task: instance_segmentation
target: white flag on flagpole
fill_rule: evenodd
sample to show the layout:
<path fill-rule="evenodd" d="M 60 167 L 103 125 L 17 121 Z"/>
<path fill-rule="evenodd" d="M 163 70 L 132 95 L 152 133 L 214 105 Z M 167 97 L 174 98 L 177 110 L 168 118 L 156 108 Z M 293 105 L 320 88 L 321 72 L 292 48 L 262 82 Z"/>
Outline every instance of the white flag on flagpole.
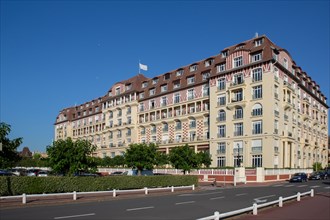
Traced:
<path fill-rule="evenodd" d="M 148 70 L 148 66 L 143 64 L 139 63 L 139 68 L 142 70 L 147 71 Z"/>

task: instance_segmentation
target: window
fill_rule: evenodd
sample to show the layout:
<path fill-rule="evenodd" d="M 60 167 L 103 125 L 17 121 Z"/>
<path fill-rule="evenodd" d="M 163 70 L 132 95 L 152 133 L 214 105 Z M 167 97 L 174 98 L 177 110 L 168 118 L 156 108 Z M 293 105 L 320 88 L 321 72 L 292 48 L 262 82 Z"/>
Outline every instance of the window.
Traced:
<path fill-rule="evenodd" d="M 127 91 L 131 89 L 132 88 L 132 84 L 128 84 L 128 86 L 127 84 L 125 90 Z"/>
<path fill-rule="evenodd" d="M 226 103 L 226 96 L 225 95 L 221 95 L 217 97 L 217 105 L 220 106 L 227 104 Z"/>
<path fill-rule="evenodd" d="M 148 82 L 143 82 L 142 84 L 142 88 L 144 88 L 148 86 Z"/>
<path fill-rule="evenodd" d="M 221 122 L 226 121 L 226 112 L 224 110 L 220 110 L 218 113 L 218 117 L 217 121 Z"/>
<path fill-rule="evenodd" d="M 180 76 L 183 75 L 184 70 L 182 69 L 178 70 L 177 69 L 176 76 Z"/>
<path fill-rule="evenodd" d="M 233 67 L 235 68 L 239 67 L 243 65 L 243 57 L 242 56 L 234 58 L 234 63 Z"/>
<path fill-rule="evenodd" d="M 156 133 L 156 126 L 155 125 L 151 125 L 151 132 L 152 134 Z"/>
<path fill-rule="evenodd" d="M 139 103 L 139 111 L 144 111 L 144 103 Z"/>
<path fill-rule="evenodd" d="M 149 90 L 149 94 L 150 96 L 155 95 L 155 88 Z"/>
<path fill-rule="evenodd" d="M 219 142 L 218 145 L 217 154 L 225 154 L 226 152 L 226 142 Z"/>
<path fill-rule="evenodd" d="M 224 63 L 217 65 L 217 70 L 218 74 L 220 72 L 222 72 L 226 70 L 225 65 L 226 67 L 225 63 Z"/>
<path fill-rule="evenodd" d="M 262 69 L 260 68 L 256 68 L 258 69 L 254 69 L 252 72 L 253 83 L 254 82 L 261 81 L 262 79 Z"/>
<path fill-rule="evenodd" d="M 222 51 L 221 55 L 222 53 L 222 58 L 224 58 L 228 56 L 228 50 L 224 51 Z"/>
<path fill-rule="evenodd" d="M 243 108 L 241 107 L 236 107 L 235 110 L 234 119 L 239 119 L 243 118 Z"/>
<path fill-rule="evenodd" d="M 170 73 L 168 73 L 164 75 L 164 80 L 169 80 L 170 78 Z"/>
<path fill-rule="evenodd" d="M 214 60 L 215 59 L 209 59 L 204 62 L 205 66 L 206 67 L 211 66 L 213 64 Z"/>
<path fill-rule="evenodd" d="M 157 84 L 158 80 L 158 78 L 154 78 L 152 81 L 153 86 L 155 84 Z"/>
<path fill-rule="evenodd" d="M 149 103 L 149 109 L 154 109 L 155 107 L 155 100 L 150 100 Z"/>
<path fill-rule="evenodd" d="M 262 155 L 252 155 L 252 167 L 262 167 Z"/>
<path fill-rule="evenodd" d="M 234 126 L 234 136 L 243 136 L 243 123 L 235 123 Z"/>
<path fill-rule="evenodd" d="M 262 54 L 260 53 L 255 54 L 251 55 L 251 62 L 256 62 L 261 60 L 262 58 Z"/>
<path fill-rule="evenodd" d="M 162 85 L 161 88 L 161 92 L 166 92 L 168 87 L 167 88 L 167 83 L 166 85 Z"/>
<path fill-rule="evenodd" d="M 252 116 L 261 116 L 263 112 L 262 113 L 263 108 L 262 110 L 262 105 L 258 103 L 254 105 L 252 109 Z"/>
<path fill-rule="evenodd" d="M 253 87 L 253 99 L 257 99 L 262 98 L 262 85 L 257 86 Z"/>
<path fill-rule="evenodd" d="M 258 140 L 252 140 L 252 153 L 256 154 L 257 153 L 262 153 L 262 140 L 260 139 L 256 139 Z"/>
<path fill-rule="evenodd" d="M 244 81 L 243 74 L 239 73 L 241 74 L 235 74 L 233 78 L 234 80 L 234 85 L 242 84 Z"/>
<path fill-rule="evenodd" d="M 209 84 L 207 84 L 203 86 L 203 97 L 209 96 Z"/>
<path fill-rule="evenodd" d="M 283 61 L 283 65 L 287 70 L 288 68 L 288 62 L 286 58 L 284 58 Z"/>
<path fill-rule="evenodd" d="M 217 80 L 217 84 L 218 88 L 217 86 L 218 90 L 224 90 L 226 87 L 226 79 L 225 78 L 221 78 Z"/>
<path fill-rule="evenodd" d="M 189 128 L 196 128 L 196 120 L 195 119 L 191 119 L 189 123 Z"/>
<path fill-rule="evenodd" d="M 190 85 L 188 84 L 193 84 L 195 82 L 195 78 L 193 75 L 192 77 L 188 77 L 187 80 L 187 84 Z"/>
<path fill-rule="evenodd" d="M 207 80 L 210 76 L 210 72 L 205 72 L 207 73 L 202 73 L 202 79 L 203 81 Z"/>
<path fill-rule="evenodd" d="M 161 97 L 161 106 L 166 106 L 167 104 L 167 97 L 165 96 L 163 97 Z"/>
<path fill-rule="evenodd" d="M 174 96 L 174 103 L 179 103 L 180 101 L 180 93 L 175 93 Z"/>
<path fill-rule="evenodd" d="M 234 93 L 232 98 L 232 102 L 238 102 L 243 100 L 243 93 L 242 89 L 240 89 L 233 92 Z"/>
<path fill-rule="evenodd" d="M 226 135 L 226 126 L 225 125 L 221 125 L 219 126 L 218 127 L 218 138 L 225 137 Z"/>
<path fill-rule="evenodd" d="M 181 121 L 176 121 L 175 126 L 175 130 L 181 130 Z"/>
<path fill-rule="evenodd" d="M 261 121 L 256 121 L 252 122 L 252 134 L 262 134 L 262 121 L 260 120 Z"/>
<path fill-rule="evenodd" d="M 217 157 L 217 167 L 225 167 L 226 165 L 226 157 L 222 156 L 221 157 Z"/>
<path fill-rule="evenodd" d="M 194 89 L 189 89 L 187 93 L 188 100 L 190 100 L 194 99 Z"/>
<path fill-rule="evenodd" d="M 180 88 L 180 80 L 176 80 L 178 81 L 174 81 L 173 84 L 173 88 L 175 89 Z"/>
<path fill-rule="evenodd" d="M 147 132 L 145 132 L 145 127 L 141 127 L 141 131 L 140 134 L 143 135 Z"/>
<path fill-rule="evenodd" d="M 168 132 L 168 125 L 169 124 L 165 123 L 163 125 L 163 132 Z"/>
<path fill-rule="evenodd" d="M 190 72 L 196 71 L 198 69 L 198 65 L 194 65 L 190 66 Z"/>
<path fill-rule="evenodd" d="M 115 95 L 119 95 L 120 93 L 120 87 L 117 87 L 115 90 Z"/>
<path fill-rule="evenodd" d="M 263 42 L 263 38 L 255 40 L 255 41 L 254 44 L 255 42 L 255 47 L 260 46 Z"/>

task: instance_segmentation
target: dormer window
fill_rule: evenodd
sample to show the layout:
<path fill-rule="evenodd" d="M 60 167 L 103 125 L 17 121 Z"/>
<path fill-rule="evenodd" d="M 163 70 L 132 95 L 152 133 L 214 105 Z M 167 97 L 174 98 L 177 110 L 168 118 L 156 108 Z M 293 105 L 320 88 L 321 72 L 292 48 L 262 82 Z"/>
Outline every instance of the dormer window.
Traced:
<path fill-rule="evenodd" d="M 143 99 L 145 95 L 143 91 L 142 93 L 139 94 L 139 98 L 142 99 Z"/>
<path fill-rule="evenodd" d="M 243 57 L 241 56 L 234 58 L 234 66 L 233 64 L 234 68 L 235 68 L 239 67 L 243 65 Z"/>
<path fill-rule="evenodd" d="M 190 72 L 197 71 L 198 67 L 198 65 L 194 65 L 190 66 Z"/>
<path fill-rule="evenodd" d="M 251 55 L 251 62 L 256 62 L 261 60 L 262 58 L 262 57 L 261 53 L 259 53 Z"/>
<path fill-rule="evenodd" d="M 224 63 L 217 65 L 217 70 L 218 74 L 220 72 L 222 72 L 226 70 L 225 66 L 226 68 L 226 64 Z"/>
<path fill-rule="evenodd" d="M 205 66 L 206 67 L 207 67 L 212 65 L 214 61 L 214 59 L 210 59 L 208 60 L 207 60 L 204 62 Z"/>
<path fill-rule="evenodd" d="M 206 73 L 202 73 L 202 79 L 203 81 L 207 80 L 210 76 L 210 72 L 204 72 Z"/>
<path fill-rule="evenodd" d="M 228 55 L 228 50 L 224 51 L 222 51 L 221 56 L 222 54 L 222 58 L 226 58 Z"/>
<path fill-rule="evenodd" d="M 176 72 L 176 76 L 180 76 L 183 75 L 184 71 L 185 70 L 181 69 Z"/>
<path fill-rule="evenodd" d="M 180 80 L 177 80 L 173 82 L 173 88 L 175 89 L 180 88 Z"/>
<path fill-rule="evenodd" d="M 142 88 L 146 88 L 148 86 L 148 82 L 143 82 L 142 84 Z"/>
<path fill-rule="evenodd" d="M 283 61 L 283 65 L 287 70 L 288 68 L 288 62 L 286 58 L 284 58 Z"/>
<path fill-rule="evenodd" d="M 260 46 L 263 42 L 263 38 L 259 39 L 258 39 L 254 41 L 255 47 L 256 47 Z"/>
<path fill-rule="evenodd" d="M 170 73 L 166 73 L 164 76 L 164 80 L 169 80 L 170 78 Z"/>
<path fill-rule="evenodd" d="M 157 84 L 158 80 L 158 78 L 154 78 L 152 81 L 153 86 L 155 84 Z"/>
<path fill-rule="evenodd" d="M 237 45 L 235 49 L 236 50 L 243 49 L 244 48 L 244 44 L 239 44 L 241 45 Z"/>
<path fill-rule="evenodd" d="M 131 89 L 132 88 L 132 84 L 130 84 L 126 85 L 126 89 L 125 87 L 126 91 L 127 91 Z"/>
<path fill-rule="evenodd" d="M 155 95 L 155 88 L 149 90 L 149 94 L 150 96 Z"/>
<path fill-rule="evenodd" d="M 168 88 L 167 85 L 167 84 L 163 85 L 161 87 L 161 92 L 166 92 Z"/>
<path fill-rule="evenodd" d="M 193 84 L 195 81 L 195 77 L 193 76 L 189 77 L 188 76 L 187 81 L 188 86 L 189 84 Z"/>
<path fill-rule="evenodd" d="M 115 91 L 115 95 L 119 95 L 120 93 L 120 87 L 117 87 Z"/>

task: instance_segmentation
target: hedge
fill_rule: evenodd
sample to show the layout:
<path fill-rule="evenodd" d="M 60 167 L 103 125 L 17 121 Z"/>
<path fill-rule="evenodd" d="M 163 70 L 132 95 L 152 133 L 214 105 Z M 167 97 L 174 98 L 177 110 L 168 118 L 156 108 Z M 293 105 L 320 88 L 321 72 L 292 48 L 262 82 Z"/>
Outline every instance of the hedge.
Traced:
<path fill-rule="evenodd" d="M 18 177 L 12 176 L 4 177 L 0 177 L 0 196 L 20 195 L 24 193 L 29 194 L 56 193 L 71 192 L 75 191 L 79 192 L 98 191 L 103 191 L 115 189 L 138 189 L 146 187 L 150 188 L 153 187 L 182 186 L 193 185 L 193 184 L 197 186 L 198 182 L 198 176 L 185 176 L 165 175 L 163 176 L 117 176 L 95 177 L 57 177 L 53 176 L 45 177 L 32 177 L 22 176 Z"/>

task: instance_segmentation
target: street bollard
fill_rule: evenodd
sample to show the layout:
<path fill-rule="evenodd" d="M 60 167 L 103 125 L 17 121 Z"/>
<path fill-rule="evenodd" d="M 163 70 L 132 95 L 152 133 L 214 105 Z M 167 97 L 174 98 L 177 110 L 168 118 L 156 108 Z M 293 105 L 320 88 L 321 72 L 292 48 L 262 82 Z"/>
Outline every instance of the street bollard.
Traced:
<path fill-rule="evenodd" d="M 195 189 L 195 185 L 193 183 L 192 188 L 193 192 Z"/>
<path fill-rule="evenodd" d="M 301 199 L 301 195 L 299 191 L 297 194 L 297 201 L 300 201 Z"/>
<path fill-rule="evenodd" d="M 253 205 L 253 215 L 257 215 L 257 204 L 255 202 Z"/>
<path fill-rule="evenodd" d="M 22 203 L 25 204 L 26 204 L 26 200 L 27 198 L 25 193 L 23 193 L 22 198 Z"/>
<path fill-rule="evenodd" d="M 279 207 L 283 207 L 283 198 L 281 197 L 279 197 Z"/>
<path fill-rule="evenodd" d="M 77 194 L 75 190 L 73 193 L 73 200 L 77 200 Z"/>
<path fill-rule="evenodd" d="M 171 187 L 171 192 L 174 192 L 174 186 Z"/>
<path fill-rule="evenodd" d="M 314 197 L 314 189 L 311 189 L 311 197 Z"/>
<path fill-rule="evenodd" d="M 113 189 L 113 197 L 116 197 L 116 189 Z"/>
<path fill-rule="evenodd" d="M 217 210 L 215 213 L 214 211 L 215 220 L 219 220 L 220 218 L 220 214 Z"/>
<path fill-rule="evenodd" d="M 148 193 L 148 188 L 147 187 L 143 188 L 145 189 L 145 195 L 149 194 Z"/>

